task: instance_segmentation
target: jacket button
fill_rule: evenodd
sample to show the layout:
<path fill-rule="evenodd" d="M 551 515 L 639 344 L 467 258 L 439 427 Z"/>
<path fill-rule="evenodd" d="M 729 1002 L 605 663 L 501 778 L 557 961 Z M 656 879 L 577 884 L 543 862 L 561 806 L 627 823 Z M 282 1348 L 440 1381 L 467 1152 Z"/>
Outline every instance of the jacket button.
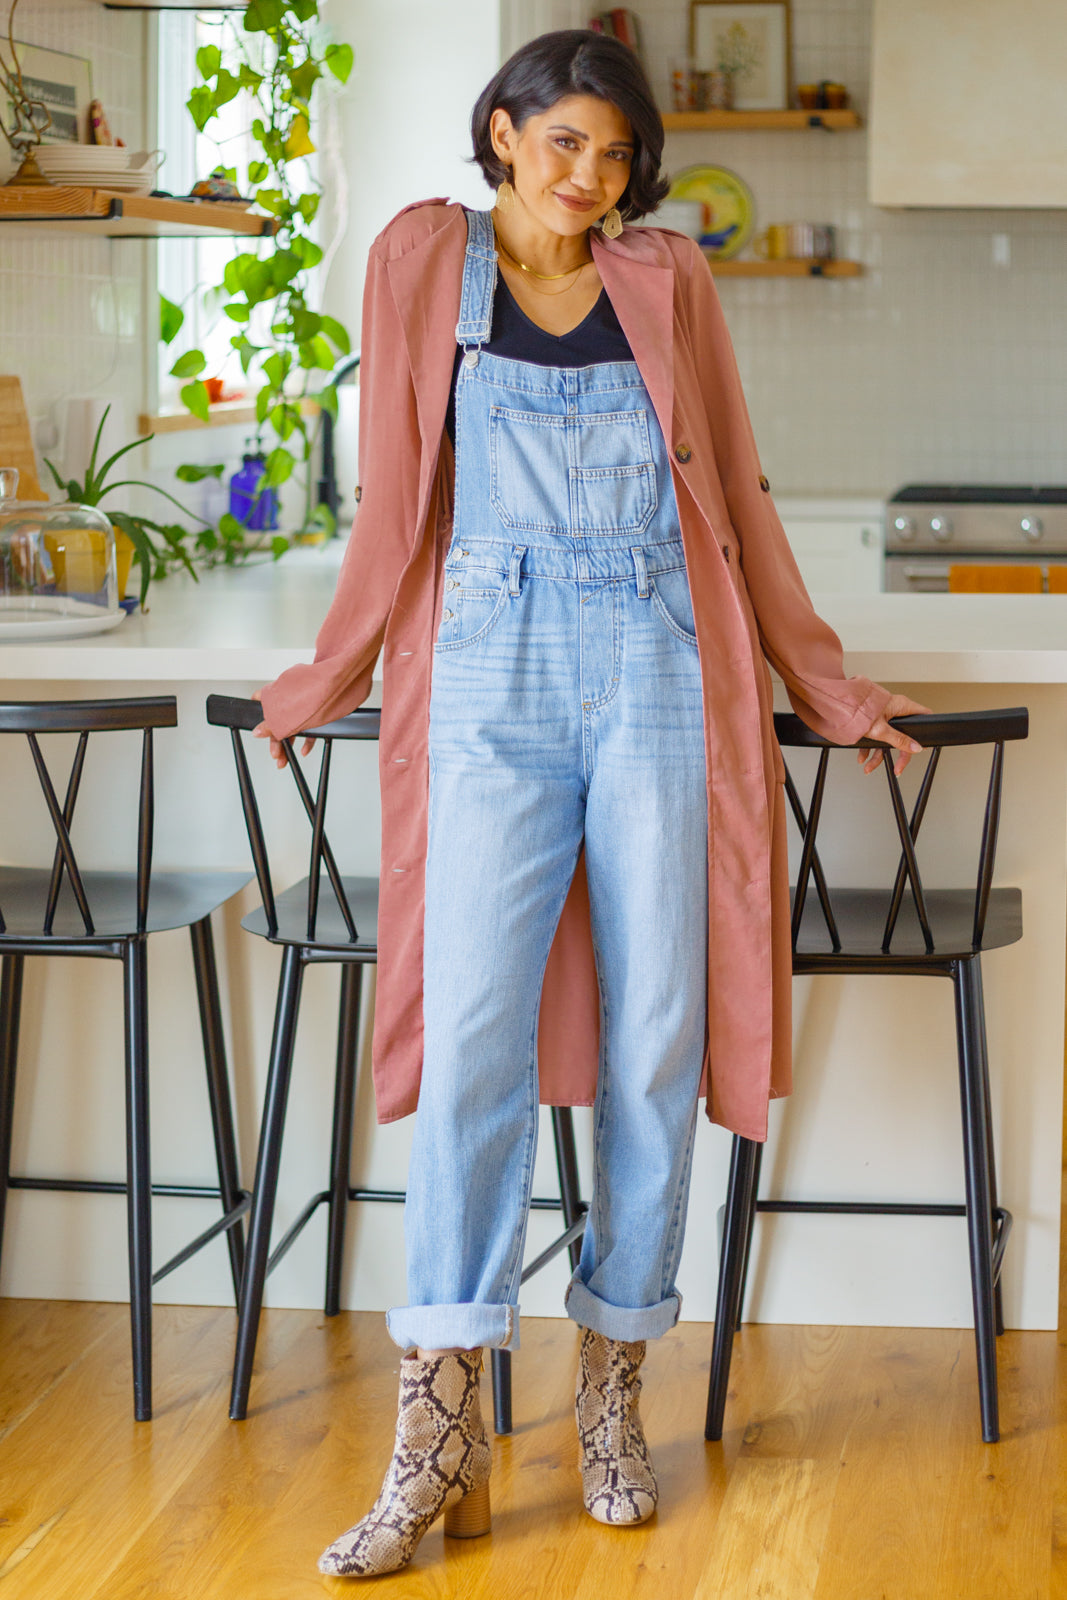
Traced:
<path fill-rule="evenodd" d="M 354 491 L 354 497 L 357 503 L 361 500 L 362 494 L 362 486 L 357 485 Z"/>
<path fill-rule="evenodd" d="M 692 451 L 689 445 L 685 443 L 681 443 L 675 447 L 675 456 L 680 463 L 685 464 L 689 462 L 692 455 Z"/>
<path fill-rule="evenodd" d="M 770 486 L 769 481 L 766 476 L 762 475 L 759 478 L 759 486 L 763 492 L 770 492 Z"/>

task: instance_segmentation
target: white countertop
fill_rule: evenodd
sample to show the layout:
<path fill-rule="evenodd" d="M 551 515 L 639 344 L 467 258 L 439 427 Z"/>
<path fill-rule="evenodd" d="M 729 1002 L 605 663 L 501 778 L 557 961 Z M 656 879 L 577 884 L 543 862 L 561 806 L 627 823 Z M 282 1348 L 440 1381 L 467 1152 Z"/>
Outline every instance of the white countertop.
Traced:
<path fill-rule="evenodd" d="M 293 551 L 279 563 L 216 571 L 195 582 L 183 575 L 152 585 L 148 614 L 136 613 L 108 634 L 50 642 L 0 644 L 0 679 L 86 681 L 267 682 L 291 664 L 312 660 L 314 638 L 332 597 L 343 546 L 338 542 L 324 548 Z M 848 669 L 888 682 L 1067 683 L 1067 595 L 815 595 L 816 607 L 842 638 Z"/>

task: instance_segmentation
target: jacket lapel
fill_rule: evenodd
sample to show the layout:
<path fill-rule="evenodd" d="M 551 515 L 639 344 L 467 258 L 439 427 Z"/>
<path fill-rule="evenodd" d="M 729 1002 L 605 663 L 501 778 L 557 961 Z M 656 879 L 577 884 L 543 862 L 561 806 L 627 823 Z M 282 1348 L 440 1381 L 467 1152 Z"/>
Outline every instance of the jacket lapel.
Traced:
<path fill-rule="evenodd" d="M 674 271 L 639 258 L 625 242 L 632 236 L 624 234 L 620 243 L 605 241 L 595 229 L 591 234 L 593 253 L 600 275 L 651 398 L 669 451 L 672 445 L 674 386 L 673 355 L 674 333 L 673 325 Z M 638 248 L 644 241 L 634 240 Z"/>
<path fill-rule="evenodd" d="M 388 276 L 407 346 L 423 447 L 420 480 L 420 495 L 424 503 L 436 465 L 447 412 L 456 350 L 455 329 L 459 314 L 467 231 L 464 209 L 457 204 L 448 223 L 421 245 L 388 263 Z"/>

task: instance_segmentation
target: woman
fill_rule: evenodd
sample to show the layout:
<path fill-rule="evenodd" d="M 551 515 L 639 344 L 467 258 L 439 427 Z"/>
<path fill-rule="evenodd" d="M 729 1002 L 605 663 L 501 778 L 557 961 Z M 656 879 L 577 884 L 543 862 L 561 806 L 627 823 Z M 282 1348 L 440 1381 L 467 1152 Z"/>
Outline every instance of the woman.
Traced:
<path fill-rule="evenodd" d="M 580 1260 L 567 1293 L 567 1312 L 582 1328 L 576 1402 L 585 1506 L 601 1522 L 636 1525 L 653 1513 L 657 1490 L 637 1408 L 644 1343 L 673 1327 L 698 1093 L 716 1121 L 764 1139 L 768 1096 L 788 1092 L 790 958 L 780 759 L 773 737 L 768 656 L 811 726 L 842 743 L 870 735 L 909 753 L 918 747 L 884 720 L 917 707 L 863 679 L 845 679 L 838 640 L 813 613 L 762 478 L 712 278 L 696 245 L 678 234 L 626 227 L 661 200 L 662 125 L 636 57 L 613 39 L 571 29 L 536 38 L 508 61 L 480 97 L 471 119 L 475 156 L 497 197 L 491 213 L 430 200 L 399 214 L 371 248 L 363 328 L 360 512 L 313 666 L 293 668 L 264 692 L 261 736 L 277 739 L 351 709 L 368 695 L 375 660 L 383 652 L 381 950 L 374 1051 L 379 1117 L 391 1119 L 418 1107 L 406 1212 L 409 1306 L 389 1312 L 389 1332 L 404 1351 L 396 1451 L 376 1507 L 323 1554 L 322 1571 L 366 1575 L 402 1567 L 441 1510 L 447 1534 L 486 1532 L 490 1455 L 477 1400 L 482 1347 L 517 1347 L 517 1299 L 539 1098 L 595 1105 L 594 1187 Z"/>

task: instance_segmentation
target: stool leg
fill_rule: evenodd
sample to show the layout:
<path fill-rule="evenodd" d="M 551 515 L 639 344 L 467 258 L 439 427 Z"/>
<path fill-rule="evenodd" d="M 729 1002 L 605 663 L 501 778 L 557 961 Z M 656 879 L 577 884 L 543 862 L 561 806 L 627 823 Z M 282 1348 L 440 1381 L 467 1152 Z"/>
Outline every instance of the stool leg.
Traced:
<path fill-rule="evenodd" d="M 335 1090 L 332 1130 L 328 1212 L 327 1266 L 325 1292 L 325 1314 L 332 1317 L 340 1311 L 340 1289 L 350 1173 L 352 1127 L 357 1070 L 357 1057 L 361 1004 L 362 964 L 345 962 L 342 966 Z"/>
<path fill-rule="evenodd" d="M 304 970 L 298 947 L 287 945 L 283 955 L 251 1211 L 249 1235 L 239 1307 L 237 1334 L 229 1416 L 235 1421 L 245 1418 L 265 1283 L 299 1005 Z"/>
<path fill-rule="evenodd" d="M 995 1442 L 999 1437 L 994 1291 L 992 1265 L 992 1208 L 989 1165 L 989 1135 L 983 1070 L 985 1053 L 977 957 L 955 963 L 953 975 L 956 1012 L 969 1245 L 982 1428 L 984 1442 Z"/>
<path fill-rule="evenodd" d="M 13 1127 L 16 1072 L 24 959 L 21 955 L 4 956 L 0 968 L 0 1251 L 2 1247 Z"/>
<path fill-rule="evenodd" d="M 973 964 L 979 1016 L 979 1035 L 981 1043 L 981 1071 L 985 1108 L 991 1207 L 994 1217 L 998 1204 L 995 1151 L 988 1065 L 988 1050 L 984 1003 L 984 993 L 980 959 L 976 959 Z M 1001 1279 L 998 1273 L 994 1286 L 994 1306 L 995 1330 L 998 1338 L 1004 1331 Z"/>
<path fill-rule="evenodd" d="M 511 1434 L 513 1426 L 512 1413 L 511 1356 L 509 1351 L 493 1348 L 490 1354 L 494 1409 L 494 1432 L 498 1435 Z"/>
<path fill-rule="evenodd" d="M 582 1207 L 572 1110 L 570 1106 L 552 1107 L 552 1122 L 563 1215 L 565 1228 L 569 1229 L 581 1217 Z M 572 1270 L 578 1268 L 581 1252 L 581 1238 L 570 1243 L 569 1253 Z"/>
<path fill-rule="evenodd" d="M 190 932 L 221 1201 L 224 1214 L 239 1206 L 241 1198 L 232 1106 L 226 1060 L 219 995 L 217 969 L 211 921 L 209 916 L 190 926 Z M 244 1259 L 244 1225 L 239 1218 L 226 1234 L 236 1304 L 239 1299 Z"/>
<path fill-rule="evenodd" d="M 735 1135 L 732 1149 L 719 1268 L 714 1334 L 706 1418 L 705 1437 L 710 1440 L 721 1439 L 734 1336 L 740 1323 L 745 1272 L 754 1221 L 761 1145 Z"/>
<path fill-rule="evenodd" d="M 147 947 L 144 937 L 126 941 L 123 951 L 126 1094 L 127 1211 L 135 1419 L 141 1421 L 151 1419 L 151 1314 L 152 1292 L 151 1251 L 151 1188 L 148 1077 L 147 991 Z"/>

